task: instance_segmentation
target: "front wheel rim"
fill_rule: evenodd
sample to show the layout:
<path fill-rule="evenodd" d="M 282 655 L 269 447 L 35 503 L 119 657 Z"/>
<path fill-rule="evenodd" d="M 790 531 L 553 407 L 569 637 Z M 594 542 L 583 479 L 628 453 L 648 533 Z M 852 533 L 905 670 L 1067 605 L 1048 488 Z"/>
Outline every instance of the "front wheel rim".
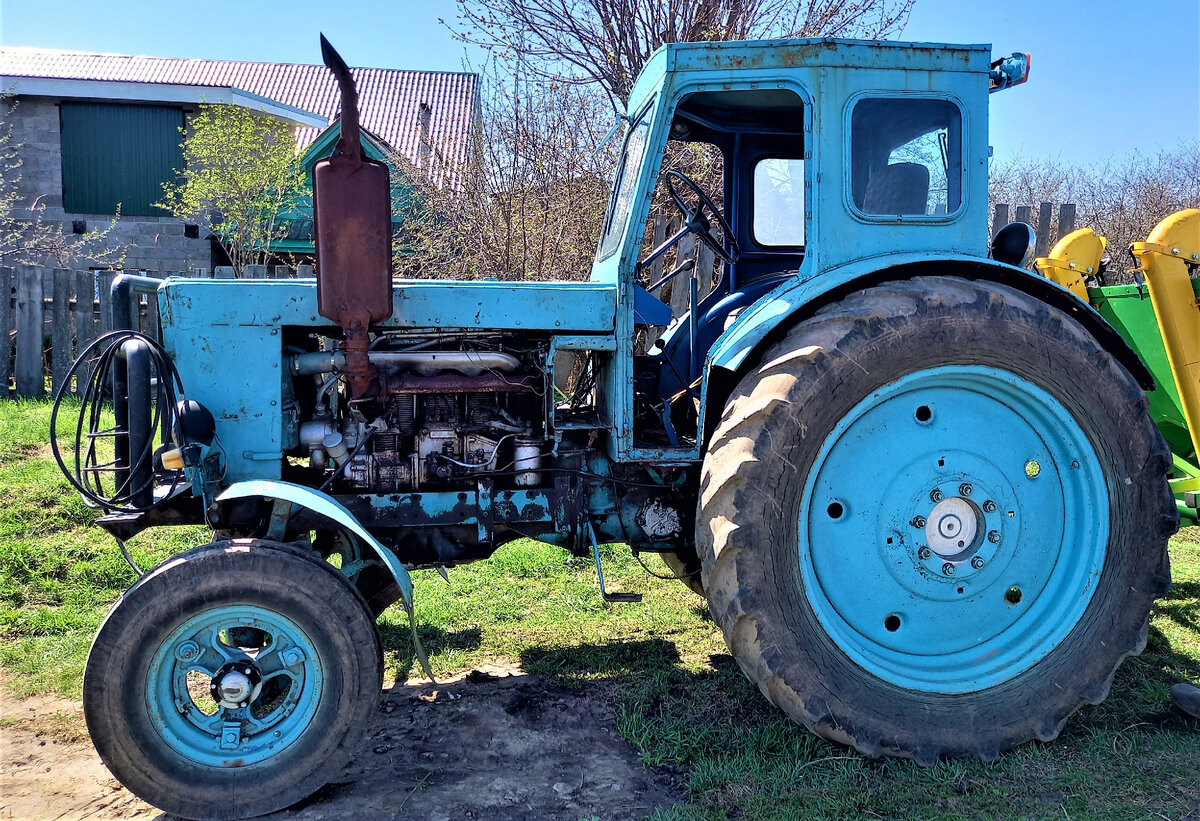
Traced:
<path fill-rule="evenodd" d="M 809 605 L 830 639 L 859 667 L 882 680 L 909 690 L 964 694 L 993 687 L 1030 669 L 1066 640 L 1087 609 L 1103 571 L 1109 533 L 1109 494 L 1096 450 L 1068 408 L 1042 388 L 1005 370 L 976 366 L 945 366 L 911 373 L 872 392 L 837 423 L 820 448 L 801 498 L 799 529 L 800 574 Z"/>
<path fill-rule="evenodd" d="M 324 684 L 323 662 L 310 635 L 289 617 L 260 605 L 238 604 L 211 608 L 172 629 L 156 650 L 149 665 L 145 689 L 145 704 L 152 726 L 165 745 L 178 756 L 199 765 L 222 768 L 254 765 L 281 753 L 296 743 L 310 726 L 318 708 Z"/>

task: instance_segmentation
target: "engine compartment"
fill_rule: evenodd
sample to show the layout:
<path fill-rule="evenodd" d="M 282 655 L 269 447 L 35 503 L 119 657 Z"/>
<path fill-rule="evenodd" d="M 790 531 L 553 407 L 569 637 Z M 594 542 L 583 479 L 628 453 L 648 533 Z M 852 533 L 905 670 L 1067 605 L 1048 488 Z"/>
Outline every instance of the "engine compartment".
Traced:
<path fill-rule="evenodd" d="M 367 354 L 374 376 L 367 396 L 353 400 L 344 385 L 345 355 L 337 349 L 288 354 L 298 420 L 295 445 L 288 449 L 284 473 L 309 483 L 320 476 L 342 491 L 391 493 L 446 489 L 486 475 L 502 487 L 531 487 L 539 485 L 547 450 L 546 419 L 550 380 L 545 364 L 549 348 L 549 339 L 522 340 L 514 335 L 490 334 L 431 335 L 388 333 L 376 335 Z"/>

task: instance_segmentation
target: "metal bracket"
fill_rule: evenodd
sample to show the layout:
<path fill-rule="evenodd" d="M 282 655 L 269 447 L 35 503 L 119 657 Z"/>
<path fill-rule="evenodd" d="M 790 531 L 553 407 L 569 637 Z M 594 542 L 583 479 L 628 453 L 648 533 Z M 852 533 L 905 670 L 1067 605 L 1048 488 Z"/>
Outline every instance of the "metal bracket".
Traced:
<path fill-rule="evenodd" d="M 601 565 L 601 561 L 596 538 L 592 524 L 588 520 L 587 528 L 591 543 L 598 576 L 599 586 L 602 599 L 606 602 L 617 602 L 636 603 L 642 601 L 642 595 L 634 593 L 609 593 L 606 589 Z"/>

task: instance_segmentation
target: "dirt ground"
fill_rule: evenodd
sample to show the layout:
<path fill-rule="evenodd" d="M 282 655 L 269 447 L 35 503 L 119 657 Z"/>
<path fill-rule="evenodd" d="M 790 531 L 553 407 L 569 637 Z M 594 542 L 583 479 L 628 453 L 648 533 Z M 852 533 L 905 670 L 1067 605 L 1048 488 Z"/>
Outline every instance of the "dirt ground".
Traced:
<path fill-rule="evenodd" d="M 601 685 L 582 692 L 554 689 L 538 678 L 507 666 L 481 668 L 449 682 L 397 684 L 383 693 L 377 714 L 359 753 L 334 781 L 301 803 L 267 818 L 314 821 L 318 819 L 389 818 L 455 821 L 482 819 L 576 821 L 581 818 L 634 819 L 672 804 L 681 796 L 676 776 L 641 765 L 635 750 L 618 736 L 610 700 Z M 78 703 L 43 697 L 15 701 L 0 685 L 0 819 L 169 819 L 122 788 L 103 766 L 87 739 Z"/>

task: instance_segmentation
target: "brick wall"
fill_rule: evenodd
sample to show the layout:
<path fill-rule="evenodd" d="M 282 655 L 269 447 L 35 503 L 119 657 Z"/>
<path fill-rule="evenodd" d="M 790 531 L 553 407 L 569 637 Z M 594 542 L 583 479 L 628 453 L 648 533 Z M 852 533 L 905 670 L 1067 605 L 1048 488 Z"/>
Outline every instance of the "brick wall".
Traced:
<path fill-rule="evenodd" d="M 63 210 L 60 119 L 57 99 L 38 97 L 18 97 L 16 106 L 6 118 L 12 125 L 12 144 L 17 146 L 22 162 L 19 190 L 25 208 L 37 203 L 45 206 L 43 221 L 62 224 L 63 232 L 70 235 L 75 221 L 83 220 L 88 230 L 105 227 L 112 221 L 113 215 L 73 214 Z M 123 268 L 151 271 L 181 271 L 201 267 L 211 270 L 212 253 L 205 226 L 200 226 L 198 239 L 186 238 L 182 221 L 169 217 L 121 216 L 107 238 L 109 246 L 127 246 Z M 73 261 L 73 267 L 86 267 L 88 260 Z"/>

